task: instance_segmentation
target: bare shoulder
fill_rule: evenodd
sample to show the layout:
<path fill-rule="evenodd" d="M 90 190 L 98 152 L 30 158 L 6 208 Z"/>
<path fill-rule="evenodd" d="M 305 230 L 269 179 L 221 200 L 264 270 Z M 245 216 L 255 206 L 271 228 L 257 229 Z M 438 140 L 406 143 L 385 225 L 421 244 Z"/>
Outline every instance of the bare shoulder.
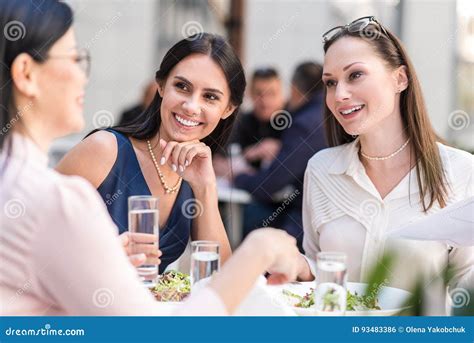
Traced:
<path fill-rule="evenodd" d="M 55 169 L 60 173 L 66 175 L 77 175 L 82 177 L 89 181 L 94 188 L 98 188 L 103 181 L 107 176 L 112 168 L 117 158 L 118 147 L 116 138 L 114 134 L 110 132 L 101 130 L 94 133 L 86 138 L 78 144 L 65 155 L 58 164 Z"/>

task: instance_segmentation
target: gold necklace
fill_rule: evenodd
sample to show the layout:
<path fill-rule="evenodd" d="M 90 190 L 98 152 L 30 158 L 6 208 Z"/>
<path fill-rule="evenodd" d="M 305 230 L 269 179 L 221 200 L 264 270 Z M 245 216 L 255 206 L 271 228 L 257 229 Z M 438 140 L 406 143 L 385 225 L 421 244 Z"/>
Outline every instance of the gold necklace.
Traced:
<path fill-rule="evenodd" d="M 160 169 L 151 145 L 150 141 L 148 139 L 147 141 L 148 149 L 150 153 L 151 157 L 156 169 L 162 185 L 164 189 L 166 194 L 175 193 L 176 193 L 179 188 L 182 181 L 182 177 L 179 177 L 179 178 L 177 182 L 173 187 L 169 187 L 166 182 L 164 178 L 164 176 Z"/>

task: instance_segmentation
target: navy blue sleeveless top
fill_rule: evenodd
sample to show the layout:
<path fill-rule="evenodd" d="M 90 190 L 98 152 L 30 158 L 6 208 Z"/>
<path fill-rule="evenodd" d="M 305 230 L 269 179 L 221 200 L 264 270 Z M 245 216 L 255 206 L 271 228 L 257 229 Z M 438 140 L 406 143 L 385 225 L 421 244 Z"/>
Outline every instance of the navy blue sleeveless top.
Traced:
<path fill-rule="evenodd" d="M 117 140 L 118 148 L 117 158 L 112 168 L 106 178 L 97 189 L 106 204 L 109 213 L 121 233 L 128 231 L 128 197 L 136 195 L 152 195 L 141 171 L 139 163 L 131 142 L 128 137 L 114 130 L 108 129 L 106 130 L 114 134 Z M 179 258 L 186 248 L 191 233 L 192 219 L 183 215 L 181 209 L 185 201 L 194 197 L 193 193 L 190 186 L 187 182 L 183 181 L 172 209 L 169 217 L 164 227 L 160 227 L 159 234 L 159 247 L 162 252 L 161 261 L 158 272 L 163 273 L 167 266 Z"/>

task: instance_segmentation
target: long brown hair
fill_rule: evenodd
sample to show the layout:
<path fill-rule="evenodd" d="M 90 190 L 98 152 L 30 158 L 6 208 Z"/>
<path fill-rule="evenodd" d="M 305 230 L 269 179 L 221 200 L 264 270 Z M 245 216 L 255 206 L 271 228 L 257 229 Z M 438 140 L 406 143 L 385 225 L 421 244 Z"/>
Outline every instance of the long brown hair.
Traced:
<path fill-rule="evenodd" d="M 174 45 L 165 55 L 161 63 L 160 68 L 156 73 L 156 82 L 164 82 L 172 69 L 182 60 L 192 54 L 202 54 L 207 55 L 216 63 L 220 66 L 226 78 L 230 91 L 230 102 L 237 107 L 232 114 L 225 119 L 221 119 L 215 129 L 206 137 L 201 140 L 208 145 L 213 153 L 225 147 L 239 110 L 239 106 L 242 104 L 244 92 L 246 87 L 246 81 L 244 71 L 240 61 L 234 50 L 224 38 L 215 34 L 201 32 L 183 39 Z M 156 93 L 154 99 L 147 109 L 146 109 L 130 123 L 113 127 L 112 128 L 117 131 L 137 139 L 144 140 L 149 139 L 155 136 L 159 129 L 161 122 L 160 108 L 162 99 L 158 91 Z"/>
<path fill-rule="evenodd" d="M 360 30 L 343 30 L 330 40 L 326 41 L 324 45 L 325 54 L 330 46 L 337 40 L 345 36 L 355 37 L 369 41 L 375 51 L 387 64 L 391 68 L 395 69 L 401 66 L 405 66 L 409 82 L 407 88 L 401 92 L 400 101 L 400 111 L 404 125 L 414 151 L 415 159 L 417 163 L 416 171 L 421 203 L 426 213 L 433 205 L 437 201 L 441 207 L 445 207 L 448 195 L 446 176 L 444 172 L 441 159 L 437 145 L 437 141 L 442 141 L 436 135 L 429 119 L 420 84 L 413 65 L 409 58 L 407 53 L 401 42 L 393 33 L 378 22 L 375 22 Z M 351 142 L 356 138 L 346 132 L 326 105 L 324 112 L 326 127 L 326 136 L 330 147 Z M 424 201 L 428 195 L 428 202 Z"/>

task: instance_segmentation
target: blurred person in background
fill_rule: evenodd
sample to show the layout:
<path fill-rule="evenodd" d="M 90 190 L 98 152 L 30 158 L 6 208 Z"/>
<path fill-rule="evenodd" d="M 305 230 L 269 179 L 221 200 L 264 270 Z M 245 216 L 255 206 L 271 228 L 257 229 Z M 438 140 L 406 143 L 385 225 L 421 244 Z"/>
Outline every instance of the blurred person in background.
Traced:
<path fill-rule="evenodd" d="M 149 107 L 157 91 L 157 84 L 155 80 L 152 80 L 147 83 L 143 90 L 142 99 L 140 103 L 135 105 L 132 107 L 125 110 L 122 114 L 119 121 L 118 126 L 125 126 L 133 122 L 145 109 Z"/>
<path fill-rule="evenodd" d="M 269 225 L 283 229 L 296 238 L 300 249 L 302 251 L 303 232 L 302 221 L 302 200 L 304 173 L 309 159 L 318 151 L 327 147 L 325 139 L 322 110 L 323 104 L 322 66 L 315 62 L 310 61 L 299 64 L 292 75 L 290 98 L 287 107 L 290 111 L 282 111 L 275 116 L 273 125 L 281 131 L 280 149 L 276 150 L 276 154 L 271 160 L 269 165 L 254 173 L 243 173 L 235 172 L 233 183 L 235 187 L 251 192 L 254 201 L 245 207 L 244 214 L 244 236 L 259 227 Z"/>
<path fill-rule="evenodd" d="M 234 157 L 236 161 L 242 157 L 243 163 L 234 164 L 233 168 L 233 172 L 251 172 L 257 170 L 263 165 L 268 165 L 278 152 L 280 148 L 280 141 L 281 131 L 271 123 L 272 115 L 276 114 L 284 108 L 284 98 L 282 82 L 276 69 L 268 67 L 266 68 L 259 68 L 255 70 L 252 76 L 250 84 L 250 98 L 253 107 L 251 111 L 240 115 L 238 120 L 234 128 L 231 133 L 231 137 L 226 148 L 214 157 L 214 166 L 218 176 L 229 177 L 231 173 L 230 168 L 232 161 L 229 157 Z"/>

